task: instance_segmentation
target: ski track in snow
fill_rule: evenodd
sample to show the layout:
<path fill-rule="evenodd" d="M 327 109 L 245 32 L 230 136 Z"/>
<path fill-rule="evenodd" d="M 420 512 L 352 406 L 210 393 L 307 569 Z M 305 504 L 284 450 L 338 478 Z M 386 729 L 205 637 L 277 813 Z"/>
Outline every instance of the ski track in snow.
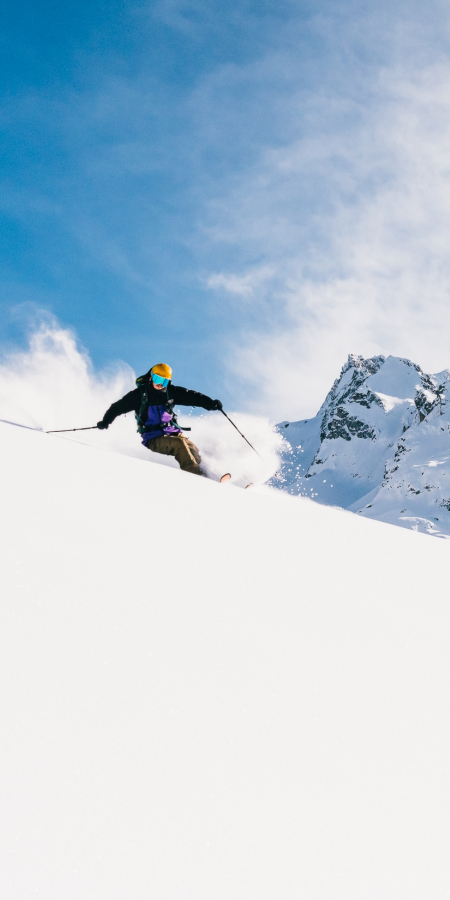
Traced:
<path fill-rule="evenodd" d="M 426 900 L 447 897 L 450 883 L 449 672 L 448 544 L 266 488 L 242 491 L 138 459 L 1 423 L 1 598 L 0 660 L 2 704 L 0 891 L 7 900 L 149 900 Z"/>

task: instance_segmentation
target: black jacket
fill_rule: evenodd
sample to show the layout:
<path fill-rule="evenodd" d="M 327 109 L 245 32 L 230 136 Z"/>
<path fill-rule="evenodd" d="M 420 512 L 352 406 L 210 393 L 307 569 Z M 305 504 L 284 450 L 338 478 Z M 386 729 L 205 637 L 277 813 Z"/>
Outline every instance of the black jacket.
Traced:
<path fill-rule="evenodd" d="M 169 399 L 175 401 L 175 405 L 185 406 L 200 407 L 209 410 L 214 410 L 216 402 L 206 395 L 186 388 L 169 384 L 168 390 L 156 390 L 150 381 L 148 384 L 148 401 L 149 405 L 164 405 Z M 139 387 L 128 393 L 120 400 L 112 404 L 103 417 L 103 421 L 106 425 L 110 425 L 114 421 L 116 417 L 132 411 L 138 414 L 140 409 L 141 401 L 141 393 Z"/>

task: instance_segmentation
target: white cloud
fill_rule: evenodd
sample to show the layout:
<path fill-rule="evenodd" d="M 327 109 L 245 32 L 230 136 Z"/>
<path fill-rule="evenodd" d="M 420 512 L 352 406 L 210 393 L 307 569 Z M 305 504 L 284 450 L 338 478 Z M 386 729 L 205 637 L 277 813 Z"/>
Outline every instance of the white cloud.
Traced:
<path fill-rule="evenodd" d="M 222 289 L 229 293 L 244 297 L 250 297 L 258 287 L 271 278 L 275 270 L 269 266 L 264 266 L 250 270 L 244 275 L 220 273 L 211 274 L 205 281 L 207 287 L 211 289 Z"/>
<path fill-rule="evenodd" d="M 350 351 L 368 356 L 379 352 L 410 357 L 428 371 L 439 371 L 450 364 L 450 64 L 442 62 L 420 69 L 384 69 L 367 110 L 360 109 L 349 128 L 328 134 L 311 134 L 280 149 L 268 149 L 253 169 L 221 203 L 220 226 L 227 239 L 257 249 L 274 271 L 273 301 L 280 315 L 271 330 L 247 329 L 230 350 L 230 368 L 233 372 L 245 352 L 255 389 L 246 392 L 253 405 L 260 392 L 260 407 L 280 419 L 306 416 L 315 412 Z M 307 184 L 314 184 L 320 197 L 314 206 L 303 204 Z"/>

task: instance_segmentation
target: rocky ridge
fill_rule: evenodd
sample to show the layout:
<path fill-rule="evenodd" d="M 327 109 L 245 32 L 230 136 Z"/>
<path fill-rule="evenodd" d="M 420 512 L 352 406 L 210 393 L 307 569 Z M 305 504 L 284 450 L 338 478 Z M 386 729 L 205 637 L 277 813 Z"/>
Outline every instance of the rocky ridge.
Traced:
<path fill-rule="evenodd" d="M 368 359 L 351 354 L 316 416 L 308 420 L 281 423 L 278 427 L 286 441 L 279 473 L 270 484 L 295 495 L 306 496 L 318 502 L 342 507 L 362 515 L 443 537 L 450 534 L 450 369 L 435 375 L 425 374 L 417 364 L 403 358 L 378 356 Z"/>

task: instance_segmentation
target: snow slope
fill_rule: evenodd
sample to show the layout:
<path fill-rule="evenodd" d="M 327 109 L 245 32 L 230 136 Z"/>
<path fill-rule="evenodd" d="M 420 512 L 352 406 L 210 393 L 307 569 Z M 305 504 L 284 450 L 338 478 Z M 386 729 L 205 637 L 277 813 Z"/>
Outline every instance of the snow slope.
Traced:
<path fill-rule="evenodd" d="M 85 350 L 79 347 L 74 334 L 50 320 L 45 322 L 31 336 L 27 350 L 12 349 L 7 353 L 0 347 L 0 422 L 12 422 L 47 432 L 54 429 L 71 429 L 92 426 L 103 417 L 109 406 L 135 387 L 137 373 L 122 362 L 96 373 Z M 180 424 L 191 429 L 189 436 L 200 450 L 204 469 L 216 480 L 227 471 L 233 472 L 233 482 L 243 487 L 250 482 L 263 485 L 277 470 L 282 439 L 268 418 L 227 410 L 234 422 L 258 450 L 259 456 L 245 443 L 240 435 L 220 413 L 181 407 L 176 409 Z M 65 434 L 65 438 L 116 452 L 178 469 L 178 465 L 173 458 L 151 453 L 143 446 L 137 432 L 134 412 L 118 417 L 108 430 L 89 429 Z M 208 382 L 187 387 L 209 393 Z M 179 372 L 176 379 L 179 384 L 182 377 Z"/>
<path fill-rule="evenodd" d="M 296 495 L 310 496 L 318 502 L 340 506 L 363 515 L 442 537 L 450 536 L 450 392 L 450 371 L 429 376 L 408 359 L 376 357 L 365 361 L 362 357 L 350 356 L 316 417 L 310 420 L 294 423 L 281 423 L 279 429 L 286 441 L 282 463 L 277 477 L 272 484 Z"/>
<path fill-rule="evenodd" d="M 448 589 L 449 544 L 266 489 L 249 492 L 23 428 L 0 424 L 1 482 L 1 612 L 0 647 L 2 730 L 0 777 L 0 894 L 8 900 L 213 900 L 444 900 L 450 893 L 449 668 L 450 615 Z"/>

